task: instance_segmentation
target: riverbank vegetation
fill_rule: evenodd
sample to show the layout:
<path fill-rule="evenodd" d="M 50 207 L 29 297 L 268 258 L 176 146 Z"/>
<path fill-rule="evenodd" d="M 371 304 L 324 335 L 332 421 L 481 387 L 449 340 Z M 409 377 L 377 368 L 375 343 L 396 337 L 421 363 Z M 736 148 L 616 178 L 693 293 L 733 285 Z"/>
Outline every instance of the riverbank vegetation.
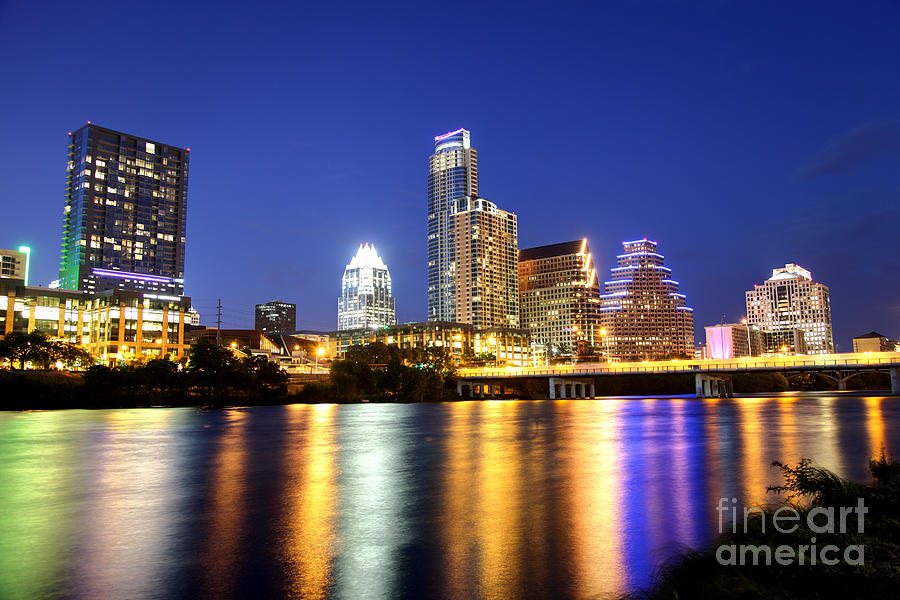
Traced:
<path fill-rule="evenodd" d="M 781 502 L 752 513 L 744 529 L 742 507 L 738 509 L 738 527 L 732 528 L 727 520 L 725 532 L 701 550 L 682 554 L 661 569 L 650 589 L 624 596 L 626 600 L 667 600 L 679 598 L 739 599 L 762 598 L 783 600 L 869 598 L 893 598 L 900 589 L 900 463 L 883 455 L 869 464 L 872 483 L 862 484 L 844 479 L 806 459 L 795 466 L 773 463 L 783 473 L 785 484 L 768 489 L 784 498 Z M 780 527 L 774 527 L 776 514 L 780 515 Z M 860 501 L 866 510 L 859 511 Z M 860 511 L 864 520 L 860 528 Z"/>
<path fill-rule="evenodd" d="M 214 406 L 241 404 L 268 404 L 285 403 L 287 396 L 287 376 L 265 357 L 249 356 L 201 339 L 191 347 L 187 360 L 177 363 L 165 357 L 115 366 L 93 365 L 80 374 L 62 371 L 0 371 L 0 385 L 3 391 L 0 409 L 9 410 L 72 408 L 179 406 L 193 405 Z"/>

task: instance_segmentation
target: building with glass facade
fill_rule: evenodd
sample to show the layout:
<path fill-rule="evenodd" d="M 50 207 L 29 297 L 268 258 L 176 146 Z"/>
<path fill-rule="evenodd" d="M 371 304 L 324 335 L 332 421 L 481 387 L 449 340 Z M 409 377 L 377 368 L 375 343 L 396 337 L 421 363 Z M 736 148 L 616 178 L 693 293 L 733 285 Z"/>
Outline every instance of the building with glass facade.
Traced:
<path fill-rule="evenodd" d="M 657 360 L 681 356 L 692 357 L 694 352 L 693 309 L 686 305 L 686 296 L 679 291 L 679 282 L 673 279 L 671 269 L 664 264 L 664 256 L 657 252 L 657 242 L 644 239 L 623 242 L 624 253 L 617 256 L 617 266 L 611 269 L 610 280 L 604 282 L 604 292 L 600 297 L 600 307 L 602 334 L 601 348 L 605 356 L 612 360 Z"/>
<path fill-rule="evenodd" d="M 378 255 L 374 245 L 361 244 L 357 253 L 346 267 L 342 279 L 341 295 L 338 300 L 338 330 L 345 330 L 364 328 L 373 328 L 396 324 L 395 307 L 395 300 L 392 295 L 390 274 L 387 266 Z"/>
<path fill-rule="evenodd" d="M 262 304 L 255 305 L 255 329 L 266 333 L 283 332 L 291 332 L 296 330 L 296 304 L 279 301 L 273 301 Z"/>
<path fill-rule="evenodd" d="M 22 280 L 0 280 L 0 333 L 41 331 L 50 335 L 82 346 L 101 362 L 110 363 L 136 355 L 183 357 L 189 348 L 184 338 L 187 312 L 190 308 L 190 298 L 125 290 L 109 290 L 93 293 L 71 290 L 26 286 Z"/>
<path fill-rule="evenodd" d="M 805 352 L 796 351 L 796 353 L 819 354 L 829 354 L 834 352 L 829 288 L 824 284 L 813 281 L 810 271 L 795 264 L 788 264 L 783 268 L 773 268 L 772 276 L 761 285 L 755 284 L 754 289 L 746 292 L 747 319 L 751 325 L 755 325 L 764 333 L 788 332 L 795 330 L 801 330 Z M 779 336 L 768 336 L 775 340 Z"/>
<path fill-rule="evenodd" d="M 587 239 L 573 241 L 519 250 L 518 264 L 519 302 L 521 326 L 530 330 L 532 342 L 543 346 L 549 356 L 570 356 L 600 353 L 601 337 L 599 313 L 599 286 Z"/>
<path fill-rule="evenodd" d="M 498 208 L 494 203 L 479 197 L 477 151 L 470 145 L 470 132 L 463 128 L 434 138 L 436 152 L 430 157 L 427 187 L 427 234 L 428 320 L 467 323 L 479 327 L 519 327 L 517 262 L 517 215 Z"/>
<path fill-rule="evenodd" d="M 182 295 L 184 283 L 184 262 L 189 150 L 89 124 L 70 134 L 68 153 L 66 199 L 64 208 L 59 284 L 61 288 L 91 292 L 113 289 L 137 290 L 174 295 Z"/>
<path fill-rule="evenodd" d="M 493 354 L 500 365 L 529 366 L 530 335 L 526 329 L 496 328 L 480 329 L 470 324 L 429 321 L 395 325 L 378 329 L 362 328 L 332 332 L 329 336 L 327 357 L 334 359 L 343 358 L 348 348 L 354 345 L 363 346 L 377 342 L 389 345 L 396 345 L 402 349 L 418 348 L 423 350 L 431 347 L 446 348 L 457 360 L 483 353 Z"/>

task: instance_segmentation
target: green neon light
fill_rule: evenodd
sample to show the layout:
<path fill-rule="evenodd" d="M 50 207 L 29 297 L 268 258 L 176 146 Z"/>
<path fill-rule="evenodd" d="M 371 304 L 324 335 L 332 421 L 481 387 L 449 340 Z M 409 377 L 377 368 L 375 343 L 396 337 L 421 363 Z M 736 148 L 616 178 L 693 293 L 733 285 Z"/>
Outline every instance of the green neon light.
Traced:
<path fill-rule="evenodd" d="M 18 251 L 26 254 L 25 277 L 24 281 L 24 285 L 27 286 L 29 282 L 30 264 L 30 258 L 31 248 L 28 246 L 19 246 Z"/>

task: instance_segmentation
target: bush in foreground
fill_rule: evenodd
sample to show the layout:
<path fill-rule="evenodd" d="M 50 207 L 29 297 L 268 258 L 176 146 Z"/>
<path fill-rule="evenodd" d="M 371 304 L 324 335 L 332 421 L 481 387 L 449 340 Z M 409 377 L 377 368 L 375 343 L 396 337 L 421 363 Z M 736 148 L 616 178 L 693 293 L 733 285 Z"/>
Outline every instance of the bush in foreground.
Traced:
<path fill-rule="evenodd" d="M 867 485 L 846 480 L 806 459 L 794 467 L 773 462 L 784 474 L 785 484 L 769 490 L 787 496 L 780 505 L 766 508 L 761 514 L 754 511 L 744 531 L 742 509 L 738 509 L 739 523 L 735 534 L 727 523 L 727 531 L 702 550 L 683 554 L 661 568 L 650 589 L 628 595 L 625 599 L 727 599 L 764 598 L 790 600 L 842 598 L 894 598 L 900 589 L 900 463 L 888 459 L 883 455 L 869 464 L 873 482 Z M 747 558 L 754 552 L 746 552 L 744 564 L 728 550 L 733 546 L 739 553 L 742 546 L 775 550 L 782 546 L 798 550 L 792 564 L 764 563 L 762 551 L 757 565 Z M 773 518 L 779 509 L 794 509 L 799 516 L 796 530 L 784 534 L 773 526 Z M 858 506 L 861 500 L 866 508 L 863 531 L 858 530 L 858 513 L 849 511 Z M 822 532 L 829 510 L 833 510 L 835 530 Z M 846 517 L 845 533 L 841 533 L 839 522 L 843 507 Z M 821 554 L 826 545 L 835 545 L 839 550 Z M 812 511 L 815 529 L 807 522 Z M 804 554 L 804 564 L 799 564 L 799 554 Z"/>

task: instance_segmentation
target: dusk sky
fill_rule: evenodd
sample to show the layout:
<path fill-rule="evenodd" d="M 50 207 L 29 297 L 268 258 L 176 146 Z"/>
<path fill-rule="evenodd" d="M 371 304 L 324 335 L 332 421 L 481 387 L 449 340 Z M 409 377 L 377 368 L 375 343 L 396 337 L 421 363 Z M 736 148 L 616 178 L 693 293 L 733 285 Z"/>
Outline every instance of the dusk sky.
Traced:
<path fill-rule="evenodd" d="M 520 248 L 588 237 L 601 280 L 606 278 L 624 239 L 654 238 L 694 310 L 698 343 L 703 340 L 703 326 L 744 316 L 744 292 L 787 262 L 799 263 L 831 288 L 836 350 L 851 351 L 850 338 L 873 330 L 900 338 L 900 2 L 744 2 L 426 3 L 338 3 L 37 2 L 0 0 L 0 189 L 0 248 L 33 247 L 32 282 L 43 285 L 57 278 L 65 184 L 67 134 L 87 121 L 190 149 L 185 289 L 207 325 L 214 323 L 216 298 L 222 297 L 225 327 L 252 327 L 253 304 L 278 299 L 296 303 L 299 328 L 333 330 L 343 268 L 362 242 L 373 242 L 391 270 L 399 322 L 426 319 L 425 177 L 435 135 L 465 126 L 479 152 L 480 195 L 517 214 Z"/>

